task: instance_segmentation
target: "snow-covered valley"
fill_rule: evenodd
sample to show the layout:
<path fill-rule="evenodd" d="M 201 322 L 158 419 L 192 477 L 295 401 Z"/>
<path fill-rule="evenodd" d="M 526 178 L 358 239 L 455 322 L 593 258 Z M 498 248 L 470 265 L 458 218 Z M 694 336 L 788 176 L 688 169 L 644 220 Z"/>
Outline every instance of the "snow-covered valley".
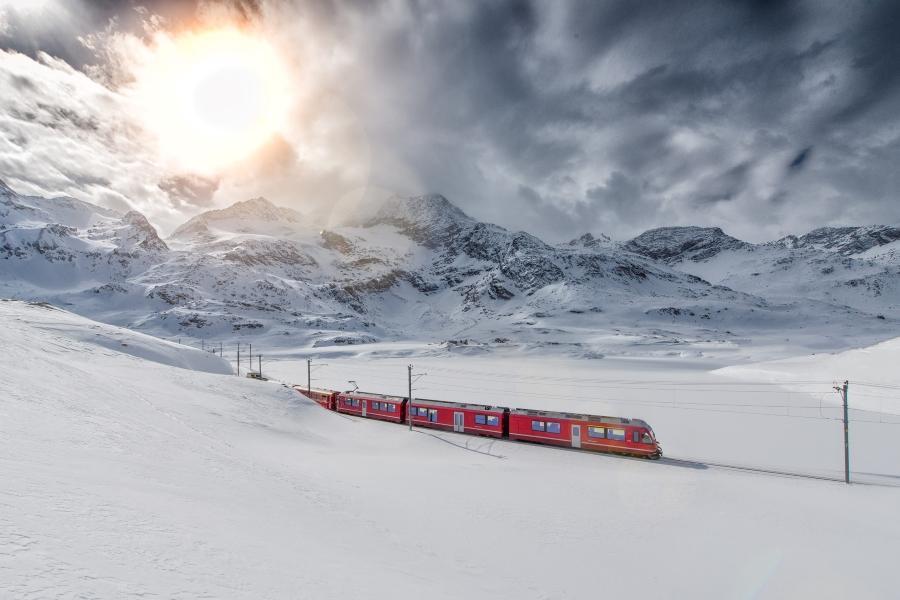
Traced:
<path fill-rule="evenodd" d="M 872 485 L 853 485 L 715 466 L 735 457 L 826 476 L 840 472 L 840 422 L 787 417 L 769 406 L 793 397 L 799 417 L 820 390 L 780 388 L 748 394 L 739 375 L 714 373 L 692 361 L 531 359 L 527 357 L 418 357 L 417 368 L 429 373 L 416 383 L 416 394 L 454 396 L 476 389 L 498 403 L 625 412 L 650 419 L 672 460 L 651 462 L 418 430 L 329 413 L 277 382 L 258 382 L 227 374 L 230 366 L 211 354 L 103 324 L 46 306 L 0 301 L 0 340 L 6 349 L 0 374 L 0 474 L 0 597 L 323 598 L 567 598 L 598 593 L 673 598 L 894 597 L 900 583 L 892 561 L 900 536 L 896 511 L 900 497 L 900 445 L 891 423 L 854 424 L 854 463 Z M 344 387 L 350 378 L 379 391 L 403 391 L 402 363 L 336 356 L 314 372 L 318 384 Z M 272 361 L 270 374 L 290 382 L 304 381 L 305 363 L 284 356 Z M 728 403 L 765 416 L 689 410 L 689 402 Z M 896 360 L 894 346 L 874 348 L 862 363 Z M 817 381 L 804 364 L 785 378 Z M 695 391 L 702 382 L 720 383 L 704 394 Z"/>

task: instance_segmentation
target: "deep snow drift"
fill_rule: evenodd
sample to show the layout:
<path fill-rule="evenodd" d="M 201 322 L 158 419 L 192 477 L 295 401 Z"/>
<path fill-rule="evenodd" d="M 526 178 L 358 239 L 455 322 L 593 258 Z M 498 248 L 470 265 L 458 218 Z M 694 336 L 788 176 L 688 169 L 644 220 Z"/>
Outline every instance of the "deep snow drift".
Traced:
<path fill-rule="evenodd" d="M 193 598 L 569 598 L 580 596 L 676 598 L 895 597 L 900 581 L 893 556 L 900 539 L 900 489 L 879 485 L 853 485 L 727 470 L 699 462 L 651 462 L 420 431 L 328 413 L 284 386 L 219 374 L 227 367 L 210 355 L 100 325 L 63 311 L 15 302 L 0 302 L 0 341 L 7 350 L 0 374 L 0 598 L 128 597 Z M 671 453 L 688 452 L 688 439 L 715 434 L 717 422 L 730 431 L 732 414 L 716 422 L 716 413 L 662 412 L 640 406 Z M 785 432 L 796 446 L 819 443 L 802 429 L 769 431 L 748 419 L 753 434 L 735 442 L 763 447 Z M 561 364 L 524 363 L 533 379 L 566 376 Z M 484 387 L 483 377 L 466 369 L 444 372 L 460 386 Z M 395 381 L 387 362 L 370 363 L 370 371 L 355 376 L 374 386 L 376 376 Z M 352 379 L 337 361 L 317 371 L 317 377 Z M 275 362 L 280 375 L 300 378 L 298 363 Z M 435 370 L 416 385 L 444 386 Z M 460 364 L 435 361 L 430 366 L 452 370 Z M 576 400 L 603 395 L 585 388 Z M 618 404 L 617 411 L 636 411 L 640 405 Z M 891 444 L 877 446 L 879 452 L 897 452 Z M 512 365 L 493 363 L 487 371 Z"/>

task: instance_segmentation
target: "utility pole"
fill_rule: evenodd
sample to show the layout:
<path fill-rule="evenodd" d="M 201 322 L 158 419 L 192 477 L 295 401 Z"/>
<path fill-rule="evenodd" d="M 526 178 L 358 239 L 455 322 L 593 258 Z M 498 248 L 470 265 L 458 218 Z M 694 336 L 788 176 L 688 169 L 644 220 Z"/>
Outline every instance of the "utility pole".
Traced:
<path fill-rule="evenodd" d="M 238 342 L 237 347 L 237 375 L 240 376 L 240 342 Z"/>
<path fill-rule="evenodd" d="M 308 382 L 307 389 L 308 393 L 311 392 L 311 359 L 307 358 L 307 368 Z"/>
<path fill-rule="evenodd" d="M 261 378 L 262 376 L 262 370 L 261 365 L 262 355 L 260 354 L 258 354 L 258 365 L 259 363 L 258 371 Z"/>
<path fill-rule="evenodd" d="M 412 374 L 413 366 L 411 363 L 408 367 L 408 398 L 407 409 L 409 425 L 409 430 L 412 431 L 413 422 L 412 407 Z"/>
<path fill-rule="evenodd" d="M 849 449 L 849 420 L 848 397 L 849 381 L 845 380 L 842 386 L 834 386 L 834 389 L 841 393 L 843 404 L 843 422 L 844 444 L 845 479 L 845 483 L 850 484 Z"/>
<path fill-rule="evenodd" d="M 223 351 L 223 343 L 221 342 L 220 341 L 219 356 L 222 357 L 224 356 Z"/>
<path fill-rule="evenodd" d="M 249 367 L 248 371 L 252 371 L 252 343 L 250 343 L 249 346 Z"/>

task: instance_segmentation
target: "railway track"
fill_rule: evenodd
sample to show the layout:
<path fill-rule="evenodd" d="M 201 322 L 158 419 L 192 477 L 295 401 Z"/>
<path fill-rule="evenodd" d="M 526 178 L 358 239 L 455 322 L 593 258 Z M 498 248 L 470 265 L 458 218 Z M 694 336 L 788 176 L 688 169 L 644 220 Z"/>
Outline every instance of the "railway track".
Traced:
<path fill-rule="evenodd" d="M 791 478 L 806 479 L 844 483 L 843 477 L 800 472 L 744 465 L 740 465 L 716 462 L 705 460 L 663 457 L 659 460 L 659 464 L 702 469 L 709 468 L 755 473 L 762 475 L 777 476 Z M 860 485 L 869 485 L 883 487 L 900 487 L 900 480 L 896 483 L 884 481 L 873 481 L 869 476 L 881 479 L 890 476 L 874 474 L 869 474 L 865 479 L 852 481 L 852 483 Z"/>

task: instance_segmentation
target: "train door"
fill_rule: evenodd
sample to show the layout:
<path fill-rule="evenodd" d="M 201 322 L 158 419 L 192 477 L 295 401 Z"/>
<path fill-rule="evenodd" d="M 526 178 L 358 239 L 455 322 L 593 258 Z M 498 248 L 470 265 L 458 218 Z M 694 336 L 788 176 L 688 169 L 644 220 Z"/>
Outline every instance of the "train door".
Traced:
<path fill-rule="evenodd" d="M 571 425 L 571 444 L 573 448 L 581 448 L 581 432 L 580 425 Z"/>
<path fill-rule="evenodd" d="M 464 433 L 464 412 L 454 412 L 454 432 Z"/>
<path fill-rule="evenodd" d="M 361 404 L 362 416 L 365 417 L 367 416 L 367 400 L 363 399 L 362 401 L 361 399 Z"/>

